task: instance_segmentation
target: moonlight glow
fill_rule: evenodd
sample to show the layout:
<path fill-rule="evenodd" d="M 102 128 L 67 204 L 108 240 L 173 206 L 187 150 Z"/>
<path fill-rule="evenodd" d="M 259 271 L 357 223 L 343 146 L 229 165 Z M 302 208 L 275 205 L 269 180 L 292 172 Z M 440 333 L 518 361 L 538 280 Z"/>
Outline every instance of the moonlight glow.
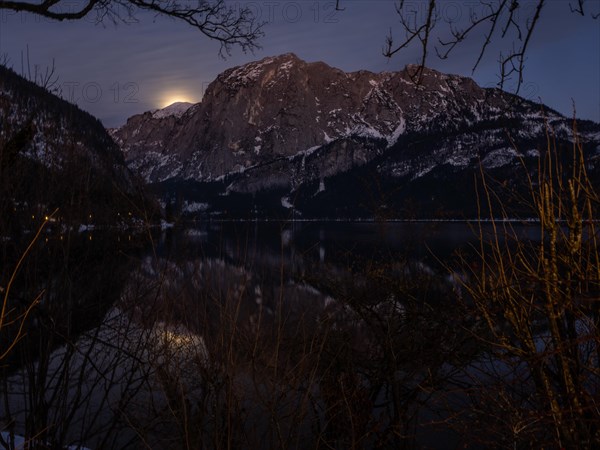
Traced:
<path fill-rule="evenodd" d="M 181 92 L 172 92 L 166 93 L 159 99 L 160 108 L 164 108 L 169 106 L 175 103 L 181 102 L 194 103 L 196 102 L 191 95 Z"/>

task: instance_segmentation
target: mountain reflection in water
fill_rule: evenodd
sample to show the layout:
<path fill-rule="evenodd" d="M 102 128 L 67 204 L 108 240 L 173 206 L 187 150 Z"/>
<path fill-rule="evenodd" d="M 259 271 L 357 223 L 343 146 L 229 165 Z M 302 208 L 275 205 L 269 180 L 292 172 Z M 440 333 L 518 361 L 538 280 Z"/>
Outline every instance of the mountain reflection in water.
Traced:
<path fill-rule="evenodd" d="M 16 433 L 31 435 L 36 425 L 45 425 L 44 440 L 59 446 L 81 444 L 93 448 L 136 448 L 141 441 L 154 448 L 172 448 L 174 442 L 193 448 L 210 448 L 225 445 L 260 448 L 302 448 L 323 445 L 341 447 L 357 441 L 368 447 L 381 443 L 393 447 L 425 444 L 444 449 L 449 439 L 458 444 L 461 438 L 445 426 L 435 427 L 436 414 L 447 415 L 443 410 L 444 392 L 456 370 L 477 356 L 478 350 L 466 332 L 473 321 L 457 314 L 456 299 L 462 274 L 448 271 L 459 251 L 468 262 L 469 245 L 478 241 L 469 224 L 347 223 L 247 223 L 207 223 L 195 228 L 168 229 L 153 238 L 153 244 L 137 256 L 121 294 L 97 327 L 86 331 L 37 360 L 33 366 L 14 371 L 4 384 L 7 401 L 2 408 L 3 417 L 10 419 Z M 29 399 L 41 389 L 28 383 L 34 372 L 39 379 L 46 405 L 44 418 L 38 418 Z M 48 420 L 61 426 L 48 427 Z"/>

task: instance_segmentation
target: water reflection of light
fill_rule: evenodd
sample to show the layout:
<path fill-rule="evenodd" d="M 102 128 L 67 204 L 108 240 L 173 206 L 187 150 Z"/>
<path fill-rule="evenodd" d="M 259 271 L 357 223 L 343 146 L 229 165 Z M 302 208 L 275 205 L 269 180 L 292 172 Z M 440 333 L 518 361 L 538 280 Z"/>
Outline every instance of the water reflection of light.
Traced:
<path fill-rule="evenodd" d="M 185 360 L 199 358 L 204 361 L 208 359 L 208 352 L 203 337 L 189 331 L 182 325 L 174 327 L 159 324 L 155 330 L 158 338 L 157 349 L 161 353 L 165 352 L 167 356 L 171 357 L 176 355 Z"/>
<path fill-rule="evenodd" d="M 289 246 L 290 243 L 292 239 L 292 234 L 291 230 L 283 230 L 281 233 L 281 242 L 282 246 L 286 247 Z"/>
<path fill-rule="evenodd" d="M 198 229 L 187 229 L 185 232 L 185 236 L 191 241 L 195 241 L 202 242 L 207 241 L 208 237 L 208 233 L 206 231 Z"/>
<path fill-rule="evenodd" d="M 200 342 L 199 336 L 179 334 L 168 330 L 165 330 L 164 334 L 164 338 L 167 343 L 177 346 L 189 346 L 197 344 L 199 340 Z"/>

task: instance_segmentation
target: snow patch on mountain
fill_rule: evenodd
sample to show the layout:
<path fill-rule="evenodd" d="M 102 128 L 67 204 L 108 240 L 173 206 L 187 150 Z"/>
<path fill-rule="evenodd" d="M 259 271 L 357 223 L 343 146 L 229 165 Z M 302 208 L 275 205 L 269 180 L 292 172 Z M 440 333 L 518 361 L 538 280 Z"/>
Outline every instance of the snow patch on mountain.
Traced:
<path fill-rule="evenodd" d="M 468 155 L 461 153 L 455 153 L 451 155 L 446 159 L 446 163 L 452 166 L 456 167 L 463 168 L 468 166 L 470 162 L 470 158 Z"/>
<path fill-rule="evenodd" d="M 155 119 L 160 119 L 165 118 L 170 116 L 174 116 L 178 118 L 182 117 L 194 104 L 187 102 L 176 102 L 162 109 L 157 110 L 152 113 L 152 117 Z"/>
<path fill-rule="evenodd" d="M 191 213 L 202 212 L 208 210 L 210 206 L 208 203 L 202 202 L 184 201 L 182 208 L 182 211 L 187 213 Z"/>
<path fill-rule="evenodd" d="M 325 191 L 325 184 L 323 179 L 320 179 L 319 186 L 317 193 L 317 194 Z"/>
<path fill-rule="evenodd" d="M 293 208 L 293 204 L 290 201 L 289 197 L 282 197 L 281 200 L 281 204 L 284 208 L 289 209 Z"/>
<path fill-rule="evenodd" d="M 523 156 L 512 148 L 500 148 L 489 152 L 482 161 L 483 168 L 490 169 L 501 167 L 512 163 L 517 160 L 518 157 L 522 157 Z"/>
<path fill-rule="evenodd" d="M 173 154 L 163 154 L 153 151 L 148 151 L 143 158 L 136 159 L 132 161 L 127 161 L 130 168 L 140 174 L 147 183 L 156 182 L 161 182 L 180 175 L 184 167 L 178 156 Z"/>
<path fill-rule="evenodd" d="M 388 147 L 390 147 L 396 143 L 400 137 L 400 136 L 404 134 L 406 130 L 406 122 L 402 116 L 399 123 L 392 133 L 388 138 Z"/>

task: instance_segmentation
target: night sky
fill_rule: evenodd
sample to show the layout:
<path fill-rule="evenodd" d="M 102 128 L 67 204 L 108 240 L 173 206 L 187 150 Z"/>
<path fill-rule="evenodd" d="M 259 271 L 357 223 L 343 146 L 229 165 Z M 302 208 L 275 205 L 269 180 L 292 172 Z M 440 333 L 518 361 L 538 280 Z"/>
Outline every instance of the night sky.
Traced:
<path fill-rule="evenodd" d="M 96 25 L 93 17 L 78 21 L 59 23 L 29 15 L 0 11 L 0 55 L 8 56 L 10 65 L 21 73 L 21 56 L 29 46 L 30 67 L 50 65 L 54 58 L 63 98 L 74 100 L 84 109 L 98 117 L 108 127 L 120 126 L 131 115 L 162 107 L 173 101 L 200 101 L 204 90 L 217 74 L 230 67 L 268 56 L 293 52 L 306 61 L 322 61 L 344 70 L 394 71 L 418 60 L 418 48 L 410 48 L 389 60 L 381 55 L 389 28 L 401 36 L 393 0 L 344 0 L 345 10 L 336 12 L 332 1 L 299 1 L 287 2 L 274 0 L 247 3 L 267 22 L 264 28 L 265 35 L 259 42 L 262 48 L 247 55 L 236 49 L 225 60 L 218 56 L 219 45 L 185 23 L 144 13 L 138 13 L 136 23 L 114 25 L 110 22 Z M 544 11 L 530 48 L 521 95 L 540 101 L 570 116 L 575 101 L 578 117 L 600 121 L 600 19 L 592 19 L 589 13 L 600 14 L 600 0 L 588 1 L 588 15 L 584 17 L 570 13 L 568 0 L 551 0 Z M 482 86 L 493 86 L 497 82 L 499 45 L 510 48 L 510 41 L 497 42 L 473 75 L 471 71 L 481 40 L 476 37 L 458 48 L 450 59 L 441 61 L 434 54 L 426 65 L 441 71 L 471 76 Z M 464 22 L 475 1 L 440 1 L 440 22 L 436 27 L 441 32 L 448 30 L 444 21 Z M 424 7 L 425 1 L 413 1 L 414 7 Z"/>

